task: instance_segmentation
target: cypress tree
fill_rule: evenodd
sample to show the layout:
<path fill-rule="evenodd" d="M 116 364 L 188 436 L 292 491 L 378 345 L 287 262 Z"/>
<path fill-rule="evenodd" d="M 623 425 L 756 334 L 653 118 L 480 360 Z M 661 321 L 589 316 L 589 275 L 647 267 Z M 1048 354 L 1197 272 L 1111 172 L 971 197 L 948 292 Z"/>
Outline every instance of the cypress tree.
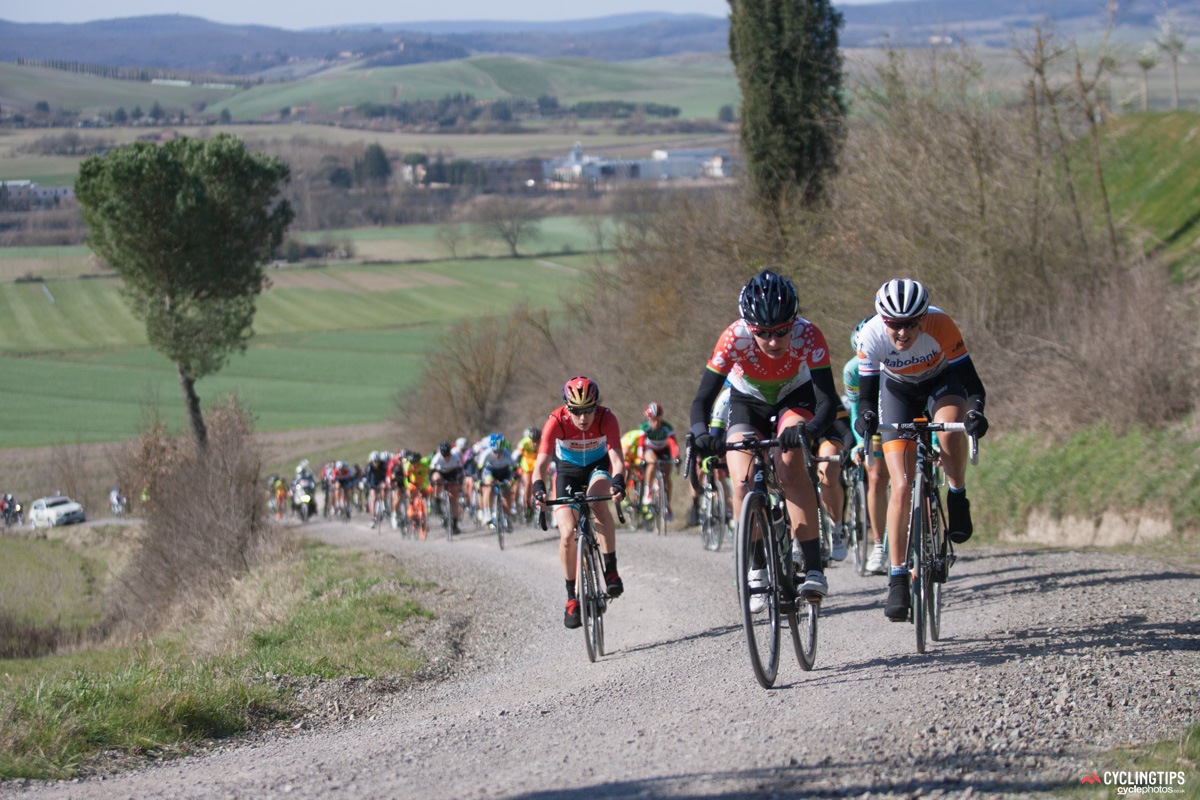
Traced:
<path fill-rule="evenodd" d="M 808 205 L 820 199 L 835 168 L 845 130 L 846 105 L 842 93 L 842 58 L 837 46 L 842 17 L 829 0 L 730 0 L 730 50 L 741 91 L 741 141 L 747 161 L 747 173 L 752 193 L 767 209 L 783 210 L 795 199 Z"/>

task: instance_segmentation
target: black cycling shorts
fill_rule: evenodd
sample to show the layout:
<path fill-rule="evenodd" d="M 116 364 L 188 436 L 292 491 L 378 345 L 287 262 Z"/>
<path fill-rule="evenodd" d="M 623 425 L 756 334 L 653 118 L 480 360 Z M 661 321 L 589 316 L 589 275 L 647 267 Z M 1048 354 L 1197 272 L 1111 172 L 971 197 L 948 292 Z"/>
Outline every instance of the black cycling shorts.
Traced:
<path fill-rule="evenodd" d="M 956 397 L 965 400 L 965 393 L 956 370 L 948 370 L 933 378 L 916 384 L 900 382 L 884 375 L 880 392 L 880 422 L 888 423 L 910 422 L 919 417 L 932 418 L 932 409 L 945 398 Z M 884 442 L 914 438 L 913 434 L 903 434 L 897 431 L 882 429 L 880 433 Z"/>
<path fill-rule="evenodd" d="M 589 487 L 594 480 L 601 477 L 611 479 L 611 474 L 607 471 L 610 465 L 609 458 L 605 457 L 583 466 L 564 463 L 560 461 L 556 463 L 557 471 L 555 478 L 554 495 L 555 499 L 562 498 Z"/>
<path fill-rule="evenodd" d="M 730 398 L 728 430 L 730 434 L 736 433 L 738 426 L 751 427 L 761 438 L 772 438 L 777 434 L 779 421 L 787 410 L 806 411 L 808 420 L 812 418 L 816 406 L 815 393 L 811 380 L 791 392 L 773 405 L 735 390 L 731 392 Z"/>

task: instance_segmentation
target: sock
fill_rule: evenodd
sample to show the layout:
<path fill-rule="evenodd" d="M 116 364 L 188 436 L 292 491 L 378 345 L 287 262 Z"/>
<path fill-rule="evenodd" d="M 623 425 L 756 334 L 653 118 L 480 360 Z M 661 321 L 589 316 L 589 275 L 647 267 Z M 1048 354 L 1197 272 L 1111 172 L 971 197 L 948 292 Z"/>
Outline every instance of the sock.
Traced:
<path fill-rule="evenodd" d="M 899 575 L 904 576 L 908 576 L 910 572 L 906 565 L 897 566 L 892 564 L 889 569 L 889 577 Z"/>
<path fill-rule="evenodd" d="M 752 543 L 752 568 L 757 570 L 766 568 L 766 563 L 765 546 L 761 539 Z"/>
<path fill-rule="evenodd" d="M 965 484 L 964 486 L 955 488 L 956 487 L 951 486 L 947 487 L 949 492 L 957 495 L 965 495 Z"/>
<path fill-rule="evenodd" d="M 606 573 L 617 571 L 617 557 L 615 551 L 612 553 L 603 554 L 604 562 L 604 569 Z"/>
<path fill-rule="evenodd" d="M 575 581 L 569 579 L 565 581 L 567 593 L 567 599 L 569 600 L 575 597 Z"/>
<path fill-rule="evenodd" d="M 821 565 L 820 539 L 815 539 L 807 541 L 801 541 L 799 544 L 804 557 L 805 564 L 807 570 L 815 570 L 819 572 L 823 572 Z"/>

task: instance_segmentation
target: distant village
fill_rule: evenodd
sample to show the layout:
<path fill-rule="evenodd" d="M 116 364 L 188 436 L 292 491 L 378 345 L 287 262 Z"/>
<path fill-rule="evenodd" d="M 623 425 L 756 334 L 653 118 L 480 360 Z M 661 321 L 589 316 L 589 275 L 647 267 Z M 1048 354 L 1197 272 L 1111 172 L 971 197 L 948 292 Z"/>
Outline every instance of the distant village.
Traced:
<path fill-rule="evenodd" d="M 735 167 L 727 151 L 717 148 L 656 149 L 646 158 L 615 158 L 584 153 L 582 143 L 576 143 L 565 157 L 552 159 L 486 160 L 472 162 L 479 174 L 478 185 L 490 191 L 509 192 L 534 190 L 559 191 L 586 187 L 599 190 L 609 189 L 626 182 L 721 181 L 734 177 Z M 30 208 L 51 206 L 74 196 L 71 186 L 45 187 L 31 180 L 0 181 L 0 208 Z M 397 167 L 396 176 L 404 183 L 416 186 L 431 185 L 428 180 L 429 164 L 402 164 Z M 170 138 L 174 133 L 168 132 L 162 138 Z"/>

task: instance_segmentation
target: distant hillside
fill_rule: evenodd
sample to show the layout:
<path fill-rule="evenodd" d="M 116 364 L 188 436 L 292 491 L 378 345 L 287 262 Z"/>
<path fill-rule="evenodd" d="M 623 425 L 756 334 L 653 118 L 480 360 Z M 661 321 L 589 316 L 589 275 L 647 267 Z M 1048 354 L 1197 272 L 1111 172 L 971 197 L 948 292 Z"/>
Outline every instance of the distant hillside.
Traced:
<path fill-rule="evenodd" d="M 56 59 L 102 65 L 163 68 L 235 75 L 262 75 L 284 79 L 311 72 L 332 61 L 369 56 L 386 65 L 453 60 L 476 54 L 508 54 L 544 58 L 569 56 L 611 61 L 628 61 L 692 52 L 726 53 L 728 45 L 728 19 L 692 14 L 642 13 L 569 21 L 527 22 L 484 21 L 362 24 L 330 29 L 295 31 L 265 26 L 227 25 L 183 15 L 147 16 L 77 24 L 22 24 L 0 21 L 0 61 Z M 1048 22 L 1060 35 L 1079 36 L 1102 29 L 1103 0 L 906 0 L 899 2 L 841 6 L 845 21 L 840 41 L 845 48 L 875 47 L 885 42 L 906 46 L 925 45 L 933 35 L 950 35 L 978 46 L 1009 47 L 1012 32 Z M 1118 21 L 1128 38 L 1148 38 L 1163 7 L 1147 0 L 1123 8 Z M 1200 30 L 1200 0 L 1171 0 L 1170 7 L 1180 15 L 1186 30 Z"/>

